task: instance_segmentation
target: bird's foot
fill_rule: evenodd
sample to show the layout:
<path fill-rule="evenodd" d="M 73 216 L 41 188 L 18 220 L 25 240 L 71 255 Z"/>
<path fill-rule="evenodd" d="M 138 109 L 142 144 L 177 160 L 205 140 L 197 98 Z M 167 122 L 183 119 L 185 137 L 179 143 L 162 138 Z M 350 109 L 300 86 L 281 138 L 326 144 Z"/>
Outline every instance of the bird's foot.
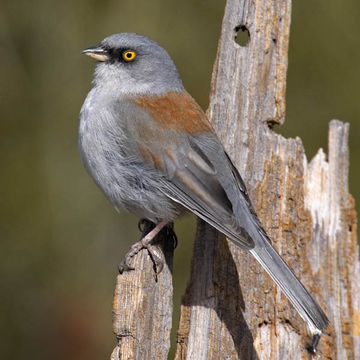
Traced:
<path fill-rule="evenodd" d="M 154 263 L 155 273 L 158 274 L 162 271 L 165 261 L 161 249 L 156 245 L 151 244 L 158 233 L 168 224 L 164 221 L 156 225 L 150 221 L 145 219 L 139 221 L 138 226 L 143 235 L 141 240 L 131 246 L 123 261 L 119 265 L 119 270 L 120 274 L 126 271 L 130 271 L 136 269 L 130 265 L 131 259 L 143 249 L 147 249 L 149 255 Z"/>

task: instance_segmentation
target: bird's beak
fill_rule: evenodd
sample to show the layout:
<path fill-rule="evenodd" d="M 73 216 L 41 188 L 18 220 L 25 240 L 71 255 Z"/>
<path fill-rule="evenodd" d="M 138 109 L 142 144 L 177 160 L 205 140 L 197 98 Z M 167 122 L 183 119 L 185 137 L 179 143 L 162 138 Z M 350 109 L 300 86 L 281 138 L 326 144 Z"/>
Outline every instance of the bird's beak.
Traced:
<path fill-rule="evenodd" d="M 100 46 L 97 46 L 93 47 L 87 48 L 81 52 L 84 54 L 88 56 L 97 61 L 104 62 L 110 59 L 108 52 Z"/>

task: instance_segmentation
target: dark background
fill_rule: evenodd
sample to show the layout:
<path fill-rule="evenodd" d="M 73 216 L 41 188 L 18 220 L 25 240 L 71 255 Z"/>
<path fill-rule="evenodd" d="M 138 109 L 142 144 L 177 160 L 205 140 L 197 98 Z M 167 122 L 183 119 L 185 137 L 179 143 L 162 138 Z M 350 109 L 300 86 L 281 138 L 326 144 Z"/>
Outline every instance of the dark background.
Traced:
<path fill-rule="evenodd" d="M 178 1 L 115 0 L 57 1 L 52 0 L 16 1 L 1 0 L 0 25 L 0 75 L 1 139 L 0 144 L 1 174 L 0 219 L 0 346 L 2 359 L 108 359 L 114 343 L 111 322 L 112 294 L 118 263 L 131 243 L 138 239 L 137 220 L 133 215 L 116 213 L 85 172 L 80 162 L 77 149 L 78 112 L 90 87 L 94 63 L 80 54 L 81 50 L 116 32 L 132 31 L 150 36 L 164 46 L 175 60 L 188 90 L 205 109 L 207 105 L 211 73 L 219 36 L 225 1 L 216 0 Z M 356 199 L 360 200 L 360 175 L 358 163 L 360 158 L 360 110 L 358 105 L 360 92 L 360 2 L 353 0 L 294 1 L 290 44 L 287 98 L 287 117 L 285 125 L 277 130 L 286 136 L 301 136 L 310 159 L 320 147 L 327 148 L 328 121 L 334 117 L 351 123 L 350 143 L 351 157 L 350 188 Z M 176 223 L 179 245 L 175 255 L 174 275 L 177 307 L 187 279 L 194 229 L 194 219 L 190 217 Z"/>

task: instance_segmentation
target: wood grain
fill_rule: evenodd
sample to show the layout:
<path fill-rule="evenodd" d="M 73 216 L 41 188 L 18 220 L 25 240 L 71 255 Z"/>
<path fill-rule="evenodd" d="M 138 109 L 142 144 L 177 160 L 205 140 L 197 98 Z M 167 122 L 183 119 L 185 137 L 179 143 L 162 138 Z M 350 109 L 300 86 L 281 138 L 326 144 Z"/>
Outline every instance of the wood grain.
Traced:
<path fill-rule="evenodd" d="M 359 327 L 355 320 L 359 318 L 359 288 L 360 280 L 354 202 L 348 192 L 348 160 L 347 143 L 348 125 L 335 121 L 331 122 L 329 137 L 329 157 L 327 161 L 322 150 L 309 164 L 300 139 L 286 139 L 272 130 L 273 126 L 284 123 L 287 59 L 291 6 L 291 0 L 257 0 L 251 1 L 227 0 L 217 58 L 213 73 L 211 99 L 208 114 L 211 122 L 244 179 L 257 212 L 274 245 L 329 315 L 331 323 L 319 346 L 319 358 L 340 359 L 359 359 Z M 176 359 L 306 359 L 310 357 L 305 348 L 308 340 L 306 326 L 286 298 L 251 256 L 238 249 L 207 225 L 200 221 L 195 243 L 191 277 L 182 304 Z M 241 47 L 234 41 L 236 28 L 241 26 L 248 28 L 250 40 L 247 46 Z"/>
<path fill-rule="evenodd" d="M 331 323 L 320 341 L 317 359 L 360 359 L 360 271 L 359 254 L 356 236 L 356 215 L 354 201 L 348 191 L 348 125 L 336 120 L 330 122 L 328 156 L 321 149 L 309 163 L 300 139 L 286 139 L 273 130 L 285 121 L 285 93 L 291 7 L 291 0 L 227 0 L 217 57 L 213 72 L 211 98 L 208 115 L 212 124 L 245 181 L 255 208 L 274 245 L 328 314 Z M 199 219 L 194 248 L 191 275 L 182 303 L 175 360 L 257 359 L 274 360 L 311 358 L 305 348 L 308 340 L 306 326 L 286 298 L 250 255 L 240 250 L 210 226 Z M 135 257 L 135 271 L 118 276 L 114 299 L 113 321 L 117 344 L 110 359 L 166 359 L 168 355 L 172 310 L 171 249 L 165 249 L 168 264 L 156 281 L 150 259 L 145 250 Z M 240 46 L 234 41 L 238 28 L 247 29 L 251 38 L 246 46 Z"/>
<path fill-rule="evenodd" d="M 164 252 L 166 263 L 160 274 L 156 275 L 154 270 L 153 263 L 147 251 L 143 250 L 134 257 L 132 265 L 135 270 L 118 274 L 114 293 L 113 308 L 113 329 L 116 336 L 117 344 L 111 355 L 111 360 L 149 359 L 166 359 L 170 346 L 170 337 L 172 318 L 172 297 L 173 293 L 172 280 L 172 262 L 174 243 L 160 233 L 158 237 L 158 251 Z"/>

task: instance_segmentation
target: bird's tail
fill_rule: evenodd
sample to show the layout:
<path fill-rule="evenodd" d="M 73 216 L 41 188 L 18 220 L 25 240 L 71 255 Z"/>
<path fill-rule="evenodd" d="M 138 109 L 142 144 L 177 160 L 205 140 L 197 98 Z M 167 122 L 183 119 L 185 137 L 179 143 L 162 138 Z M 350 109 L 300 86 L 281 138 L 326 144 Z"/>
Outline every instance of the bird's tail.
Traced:
<path fill-rule="evenodd" d="M 321 334 L 322 330 L 328 325 L 329 321 L 327 317 L 313 297 L 309 293 L 285 262 L 262 233 L 258 231 L 256 246 L 250 250 L 252 254 L 281 289 L 291 302 L 300 315 L 307 323 L 312 334 Z"/>

